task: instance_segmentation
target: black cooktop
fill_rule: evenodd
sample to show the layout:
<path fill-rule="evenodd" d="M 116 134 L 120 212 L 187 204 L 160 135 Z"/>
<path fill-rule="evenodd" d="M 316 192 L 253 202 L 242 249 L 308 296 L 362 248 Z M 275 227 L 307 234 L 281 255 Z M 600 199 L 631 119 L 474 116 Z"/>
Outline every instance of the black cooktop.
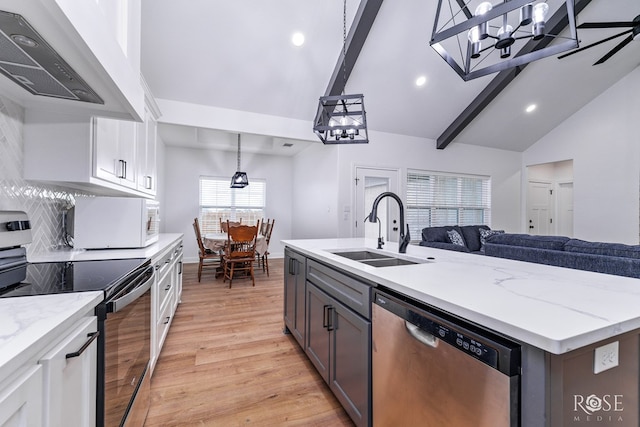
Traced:
<path fill-rule="evenodd" d="M 145 259 L 136 258 L 130 259 L 37 263 L 30 263 L 0 272 L 0 298 L 8 297 L 65 293 L 73 292 L 105 290 L 105 297 L 117 292 L 119 283 L 132 272 L 145 264 Z"/>

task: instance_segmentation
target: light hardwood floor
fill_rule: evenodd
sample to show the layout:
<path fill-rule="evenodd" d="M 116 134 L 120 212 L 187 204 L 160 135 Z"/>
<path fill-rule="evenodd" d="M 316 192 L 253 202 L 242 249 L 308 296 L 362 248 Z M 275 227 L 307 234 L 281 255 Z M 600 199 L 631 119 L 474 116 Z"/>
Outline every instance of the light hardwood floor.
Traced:
<path fill-rule="evenodd" d="M 144 427 L 170 426 L 353 426 L 352 422 L 309 361 L 292 336 L 283 334 L 283 259 L 272 259 L 270 263 L 270 278 L 256 268 L 256 284 L 253 288 L 249 279 L 235 279 L 231 290 L 221 278 L 215 279 L 211 270 L 204 270 L 201 283 L 197 282 L 197 264 L 186 264 L 184 268 L 182 301 L 178 308 L 152 378 L 151 406 Z"/>

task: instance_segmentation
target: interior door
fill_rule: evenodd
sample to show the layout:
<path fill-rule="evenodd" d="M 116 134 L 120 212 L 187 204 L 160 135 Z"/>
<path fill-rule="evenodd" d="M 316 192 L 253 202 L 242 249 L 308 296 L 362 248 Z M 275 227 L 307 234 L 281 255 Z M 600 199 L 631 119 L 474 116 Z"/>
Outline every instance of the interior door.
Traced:
<path fill-rule="evenodd" d="M 355 227 L 354 236 L 377 239 L 380 232 L 385 241 L 398 241 L 399 231 L 399 208 L 396 202 L 387 197 L 382 199 L 378 207 L 378 215 L 379 223 L 371 223 L 365 220 L 372 208 L 374 199 L 382 193 L 388 191 L 398 194 L 399 189 L 398 180 L 399 171 L 395 169 L 385 169 L 362 167 L 356 167 L 355 194 L 356 198 L 355 205 Z"/>
<path fill-rule="evenodd" d="M 560 235 L 569 237 L 573 237 L 573 182 L 568 182 L 564 183 L 560 183 L 558 187 L 557 202 L 558 209 L 557 232 Z"/>
<path fill-rule="evenodd" d="M 534 235 L 549 235 L 551 222 L 552 220 L 550 215 L 551 209 L 551 198 L 552 192 L 551 184 L 547 182 L 542 182 L 530 181 L 528 187 L 528 209 L 527 207 L 528 216 L 527 233 Z"/>

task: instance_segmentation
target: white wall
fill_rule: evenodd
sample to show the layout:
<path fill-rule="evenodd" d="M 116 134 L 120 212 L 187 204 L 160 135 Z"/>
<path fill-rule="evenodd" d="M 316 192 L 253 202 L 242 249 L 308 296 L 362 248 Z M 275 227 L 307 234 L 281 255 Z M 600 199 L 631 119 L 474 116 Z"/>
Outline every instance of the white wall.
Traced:
<path fill-rule="evenodd" d="M 444 150 L 437 150 L 432 140 L 375 132 L 370 132 L 370 144 L 339 145 L 314 145 L 295 157 L 294 176 L 297 183 L 294 189 L 294 225 L 292 238 L 349 237 L 353 236 L 353 218 L 343 216 L 345 206 L 353 213 L 355 166 L 401 168 L 401 198 L 404 198 L 407 169 L 418 169 L 436 171 L 488 175 L 492 177 L 492 227 L 515 232 L 520 231 L 521 206 L 520 201 L 521 153 L 457 144 L 452 144 Z"/>
<path fill-rule="evenodd" d="M 522 163 L 523 170 L 529 165 L 573 159 L 574 193 L 574 236 L 583 240 L 617 242 L 638 245 L 640 228 L 639 222 L 640 168 L 640 135 L 637 124 L 640 119 L 640 100 L 636 94 L 640 93 L 640 68 L 637 68 L 628 75 L 542 138 L 523 154 Z M 524 195 L 527 177 L 522 180 L 522 191 Z"/>
<path fill-rule="evenodd" d="M 231 177 L 236 170 L 237 154 L 232 152 L 186 148 L 167 146 L 164 150 L 164 197 L 163 210 L 164 232 L 175 232 L 184 233 L 184 256 L 186 262 L 198 261 L 197 246 L 192 225 L 194 218 L 198 216 L 199 202 L 199 176 Z M 270 245 L 270 252 L 274 258 L 283 256 L 284 249 L 279 240 L 291 237 L 292 210 L 292 157 L 270 156 L 242 153 L 242 169 L 247 171 L 250 184 L 252 179 L 264 179 L 267 183 L 267 207 L 264 218 L 272 218 L 276 220 Z"/>

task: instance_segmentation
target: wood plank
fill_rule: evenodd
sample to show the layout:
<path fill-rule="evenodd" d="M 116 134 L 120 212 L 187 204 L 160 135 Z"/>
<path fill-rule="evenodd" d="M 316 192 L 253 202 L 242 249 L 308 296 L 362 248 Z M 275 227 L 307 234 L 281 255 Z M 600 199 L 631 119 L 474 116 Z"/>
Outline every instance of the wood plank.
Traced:
<path fill-rule="evenodd" d="M 353 426 L 352 422 L 292 336 L 283 334 L 283 260 L 275 259 L 271 261 L 270 277 L 256 269 L 256 286 L 252 288 L 250 280 L 238 280 L 231 289 L 220 279 L 214 279 L 212 275 L 203 275 L 202 282 L 197 282 L 197 264 L 185 264 L 183 278 L 183 295 L 152 377 L 151 406 L 144 427 L 169 426 L 234 426 L 245 425 L 270 426 Z"/>

